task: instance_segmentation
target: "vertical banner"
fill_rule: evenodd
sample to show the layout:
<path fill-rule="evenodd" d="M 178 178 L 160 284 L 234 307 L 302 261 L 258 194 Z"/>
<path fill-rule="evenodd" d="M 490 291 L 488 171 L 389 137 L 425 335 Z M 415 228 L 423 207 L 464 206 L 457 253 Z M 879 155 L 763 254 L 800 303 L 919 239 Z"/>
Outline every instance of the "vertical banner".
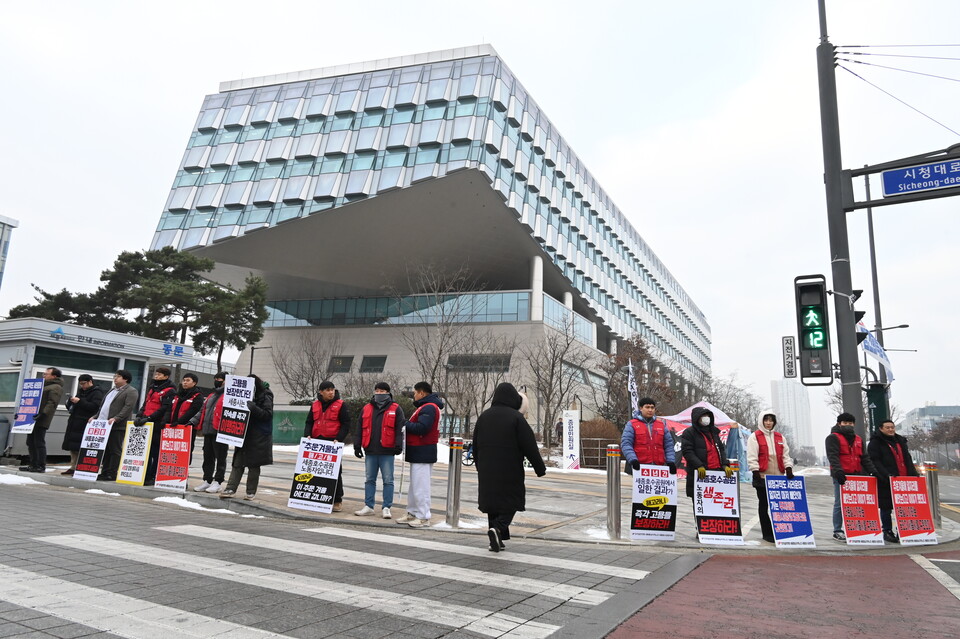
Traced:
<path fill-rule="evenodd" d="M 96 481 L 103 459 L 112 425 L 106 420 L 94 420 L 87 423 L 82 437 L 77 464 L 72 478 L 85 481 Z"/>
<path fill-rule="evenodd" d="M 935 528 L 933 524 L 930 504 L 928 498 L 926 477 L 890 477 L 892 502 L 901 545 L 930 545 L 938 543 Z"/>
<path fill-rule="evenodd" d="M 187 485 L 192 427 L 184 428 L 173 426 L 161 429 L 160 447 L 155 487 L 166 490 L 185 492 Z"/>
<path fill-rule="evenodd" d="M 301 438 L 298 453 L 294 476 L 288 501 L 288 507 L 323 513 L 331 513 L 333 506 L 344 446 L 343 442 L 337 442 L 307 438 Z"/>
<path fill-rule="evenodd" d="M 842 515 L 847 545 L 884 545 L 877 496 L 876 478 L 871 476 L 848 476 L 846 482 L 840 487 Z"/>
<path fill-rule="evenodd" d="M 677 475 L 671 475 L 666 466 L 641 465 L 639 469 L 633 471 L 633 491 L 631 518 L 631 539 L 642 540 L 674 541 L 675 537 L 677 502 Z"/>
<path fill-rule="evenodd" d="M 44 381 L 42 378 L 28 378 L 24 380 L 21 390 L 19 402 L 14 424 L 11 428 L 10 434 L 32 434 L 36 417 L 39 411 Z"/>
<path fill-rule="evenodd" d="M 784 476 L 766 475 L 765 479 L 770 519 L 772 524 L 776 547 L 795 548 L 812 548 L 816 547 L 812 529 L 804 477 L 797 475 L 792 480 Z"/>
<path fill-rule="evenodd" d="M 728 479 L 723 471 L 707 471 L 704 480 L 694 477 L 694 508 L 699 539 L 701 543 L 724 545 L 744 545 L 740 522 L 739 489 L 738 478 L 734 475 Z"/>
<path fill-rule="evenodd" d="M 580 426 L 579 411 L 575 410 L 566 410 L 562 412 L 563 428 L 563 457 L 564 463 L 563 468 L 568 469 L 580 469 L 580 453 L 579 449 L 580 435 Z"/>
<path fill-rule="evenodd" d="M 122 453 L 116 480 L 119 483 L 135 485 L 143 485 L 145 480 L 146 464 L 151 444 L 152 431 L 154 426 L 151 421 L 142 426 L 137 426 L 130 420 L 127 424 Z"/>
<path fill-rule="evenodd" d="M 254 381 L 252 377 L 241 377 L 227 374 L 224 387 L 222 416 L 216 439 L 217 443 L 222 443 L 242 448 L 250 415 L 247 402 L 253 400 L 254 392 Z"/>

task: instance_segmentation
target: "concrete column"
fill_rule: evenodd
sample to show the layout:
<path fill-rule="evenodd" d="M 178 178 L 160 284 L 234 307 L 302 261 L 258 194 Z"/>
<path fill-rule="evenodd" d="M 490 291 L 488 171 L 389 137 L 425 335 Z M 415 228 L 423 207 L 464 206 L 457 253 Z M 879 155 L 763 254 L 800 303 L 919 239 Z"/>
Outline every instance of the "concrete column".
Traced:
<path fill-rule="evenodd" d="M 534 256 L 531 261 L 530 286 L 531 291 L 530 312 L 530 321 L 543 321 L 543 259 L 539 256 Z"/>
<path fill-rule="evenodd" d="M 564 293 L 563 302 L 564 306 L 569 309 L 573 309 L 573 294 L 569 291 Z"/>

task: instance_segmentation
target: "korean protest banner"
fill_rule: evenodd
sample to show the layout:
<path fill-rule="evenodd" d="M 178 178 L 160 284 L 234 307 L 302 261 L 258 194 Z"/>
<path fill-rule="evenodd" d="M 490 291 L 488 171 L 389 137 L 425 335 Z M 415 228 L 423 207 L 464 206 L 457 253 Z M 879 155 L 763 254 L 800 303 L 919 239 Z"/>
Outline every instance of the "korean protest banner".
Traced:
<path fill-rule="evenodd" d="M 871 476 L 848 476 L 846 481 L 840 488 L 843 523 L 848 545 L 883 545 L 882 530 L 880 519 L 877 495 L 876 478 Z"/>
<path fill-rule="evenodd" d="M 288 501 L 288 507 L 323 513 L 331 513 L 333 506 L 342 458 L 344 446 L 343 442 L 335 442 L 301 437 L 295 472 Z"/>
<path fill-rule="evenodd" d="M 926 478 L 922 476 L 916 477 L 899 476 L 901 477 L 890 477 L 892 503 L 901 545 L 926 545 L 937 544 L 937 537 L 932 518 L 931 509 L 928 497 Z"/>
<path fill-rule="evenodd" d="M 666 466 L 641 465 L 639 470 L 633 470 L 633 494 L 630 526 L 632 540 L 648 540 L 671 541 L 675 540 L 675 534 L 677 503 L 677 475 L 671 475 Z"/>
<path fill-rule="evenodd" d="M 128 421 L 116 482 L 119 483 L 135 485 L 143 485 L 145 480 L 146 464 L 151 444 L 151 439 L 154 426 L 153 422 L 148 422 L 142 426 L 136 426 L 133 421 Z"/>
<path fill-rule="evenodd" d="M 241 377 L 227 374 L 224 386 L 222 413 L 216 441 L 222 443 L 242 448 L 250 416 L 248 402 L 253 400 L 254 392 L 254 381 L 252 377 Z"/>
<path fill-rule="evenodd" d="M 798 475 L 790 480 L 786 476 L 766 475 L 765 479 L 769 512 L 777 548 L 816 548 L 808 503 L 804 477 Z"/>
<path fill-rule="evenodd" d="M 160 446 L 155 486 L 160 489 L 184 492 L 187 487 L 192 428 L 172 426 L 161 429 Z"/>
<path fill-rule="evenodd" d="M 19 402 L 14 424 L 10 429 L 10 434 L 32 434 L 36 417 L 39 411 L 44 381 L 42 377 L 38 378 L 28 378 L 24 380 L 21 390 Z"/>
<path fill-rule="evenodd" d="M 694 491 L 694 508 L 699 539 L 701 543 L 724 545 L 744 545 L 740 521 L 739 490 L 737 475 L 727 478 L 723 471 L 707 471 L 704 479 L 695 476 Z"/>
<path fill-rule="evenodd" d="M 573 410 L 566 410 L 562 412 L 563 428 L 563 468 L 568 469 L 580 469 L 580 416 L 579 411 Z"/>
<path fill-rule="evenodd" d="M 112 426 L 108 420 L 94 420 L 87 423 L 82 438 L 78 459 L 73 478 L 85 481 L 96 481 L 102 463 Z"/>

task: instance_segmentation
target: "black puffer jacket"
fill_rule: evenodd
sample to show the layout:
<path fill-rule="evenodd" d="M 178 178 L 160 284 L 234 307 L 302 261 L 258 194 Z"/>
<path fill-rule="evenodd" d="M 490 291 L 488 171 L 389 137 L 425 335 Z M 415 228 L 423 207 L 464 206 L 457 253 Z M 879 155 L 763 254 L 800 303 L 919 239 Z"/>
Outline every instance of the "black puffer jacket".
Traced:
<path fill-rule="evenodd" d="M 480 512 L 495 513 L 505 513 L 525 510 L 525 493 L 523 459 L 528 459 L 538 476 L 543 476 L 546 471 L 532 429 L 519 411 L 523 399 L 510 383 L 501 383 L 495 390 L 491 407 L 480 415 L 475 426 L 473 443 L 479 482 L 478 503 Z"/>
<path fill-rule="evenodd" d="M 680 434 L 681 450 L 687 471 L 686 484 L 686 495 L 693 498 L 694 478 L 698 468 L 703 467 L 708 470 L 722 470 L 727 461 L 725 446 L 720 437 L 720 431 L 714 424 L 714 414 L 709 410 L 702 407 L 693 408 L 691 415 L 692 425 L 686 429 Z M 720 462 L 720 466 L 708 465 L 708 455 L 707 442 L 704 436 L 711 440 L 718 450 Z M 705 415 L 709 416 L 710 421 L 709 426 L 703 426 L 699 424 L 700 418 Z"/>
<path fill-rule="evenodd" d="M 79 401 L 74 403 L 67 399 L 66 405 L 70 415 L 68 419 L 62 446 L 63 450 L 72 451 L 79 451 L 88 419 L 97 414 L 104 397 L 104 393 L 102 389 L 95 385 L 87 389 L 80 389 L 77 394 Z"/>
<path fill-rule="evenodd" d="M 243 445 L 244 461 L 247 466 L 264 466 L 273 464 L 272 452 L 273 414 L 273 393 L 268 387 L 257 391 L 253 401 L 249 403 L 250 419 Z"/>
<path fill-rule="evenodd" d="M 899 445 L 905 466 L 907 476 L 919 476 L 911 455 L 906 438 L 898 434 L 890 436 L 881 433 L 873 436 L 868 445 L 868 453 L 874 465 L 878 489 L 878 504 L 881 509 L 889 509 L 893 508 L 889 478 L 900 475 L 893 450 L 895 446 Z"/>

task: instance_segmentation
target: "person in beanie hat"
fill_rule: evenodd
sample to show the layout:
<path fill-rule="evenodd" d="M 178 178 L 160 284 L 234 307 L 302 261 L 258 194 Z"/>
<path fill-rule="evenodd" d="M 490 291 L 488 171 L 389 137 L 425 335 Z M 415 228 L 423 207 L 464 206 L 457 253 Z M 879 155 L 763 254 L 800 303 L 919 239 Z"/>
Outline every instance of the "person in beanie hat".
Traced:
<path fill-rule="evenodd" d="M 875 473 L 875 468 L 861 438 L 855 434 L 855 418 L 852 414 L 845 412 L 838 415 L 837 422 L 825 440 L 825 448 L 830 467 L 830 471 L 834 481 L 833 538 L 838 541 L 846 541 L 843 524 L 840 488 L 846 481 L 847 475 L 871 475 Z"/>

